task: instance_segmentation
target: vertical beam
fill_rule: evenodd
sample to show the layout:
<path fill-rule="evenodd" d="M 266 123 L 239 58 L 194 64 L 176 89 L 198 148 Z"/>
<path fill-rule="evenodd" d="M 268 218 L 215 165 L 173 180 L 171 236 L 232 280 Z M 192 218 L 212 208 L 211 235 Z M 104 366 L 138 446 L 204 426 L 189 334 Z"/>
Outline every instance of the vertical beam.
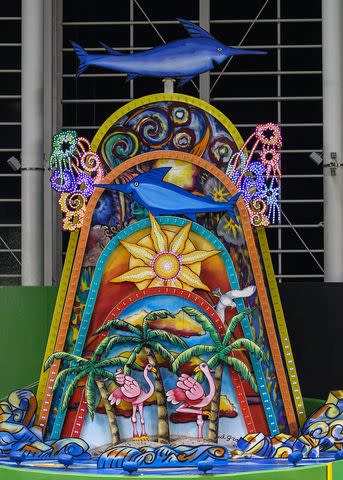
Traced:
<path fill-rule="evenodd" d="M 211 30 L 210 29 L 210 0 L 199 0 L 199 25 L 207 31 Z M 199 94 L 201 99 L 209 103 L 210 101 L 210 74 L 211 73 L 207 72 L 200 75 L 199 86 Z"/>
<path fill-rule="evenodd" d="M 45 165 L 47 165 L 51 149 L 52 136 L 62 128 L 62 30 L 63 4 L 62 0 L 53 0 L 44 3 L 44 151 Z M 51 189 L 49 180 L 50 172 L 46 168 L 44 184 L 44 285 L 58 284 L 61 276 L 62 266 L 62 246 L 61 215 L 58 206 L 56 193 Z"/>
<path fill-rule="evenodd" d="M 342 36 L 343 8 L 343 0 L 322 0 L 322 28 L 323 60 L 323 136 L 324 158 L 324 250 L 325 282 L 343 282 L 343 168 L 339 166 L 335 171 L 336 175 L 332 175 L 329 166 L 336 154 L 337 164 L 342 164 L 343 120 L 343 95 L 342 91 L 343 79 L 343 40 Z"/>
<path fill-rule="evenodd" d="M 281 60 L 281 47 L 280 49 L 281 41 L 281 24 L 279 20 L 277 26 L 277 70 L 279 73 L 282 69 Z M 279 252 L 282 250 L 282 228 L 278 227 L 278 251 L 279 249 L 278 258 L 278 275 L 282 275 L 282 253 Z M 278 124 L 282 124 L 282 102 L 278 99 L 277 106 L 277 120 Z M 278 73 L 277 78 L 277 93 L 278 97 L 282 97 L 281 86 L 281 75 L 282 74 Z M 277 0 L 277 20 L 281 19 L 281 0 Z M 280 201 L 282 197 L 282 183 L 280 183 Z M 282 161 L 280 158 L 280 167 L 282 172 Z M 279 283 L 282 283 L 282 277 L 278 278 Z M 279 221 L 279 225 L 282 223 Z"/>
<path fill-rule="evenodd" d="M 22 285 L 42 285 L 44 281 L 44 235 L 43 231 L 44 223 L 44 204 L 43 185 L 44 173 L 43 142 L 43 32 L 44 19 L 43 10 L 44 0 L 22 0 L 22 72 L 21 76 L 22 86 L 22 173 L 21 181 L 22 191 L 21 211 L 22 215 Z"/>

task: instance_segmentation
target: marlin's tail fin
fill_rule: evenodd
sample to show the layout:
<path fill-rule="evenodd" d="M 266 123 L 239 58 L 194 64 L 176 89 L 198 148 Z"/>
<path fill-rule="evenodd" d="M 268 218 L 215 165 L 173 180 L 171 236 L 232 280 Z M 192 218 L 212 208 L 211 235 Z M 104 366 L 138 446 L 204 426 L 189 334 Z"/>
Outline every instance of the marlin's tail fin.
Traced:
<path fill-rule="evenodd" d="M 77 73 L 77 77 L 78 77 L 86 70 L 89 65 L 89 55 L 86 50 L 76 43 L 72 41 L 70 41 L 71 45 L 73 46 L 74 50 L 77 55 L 79 59 L 79 65 Z"/>
<path fill-rule="evenodd" d="M 241 194 L 241 192 L 239 192 L 233 196 L 227 203 L 227 211 L 230 216 L 236 224 L 238 224 L 236 216 L 234 212 L 234 208 L 237 200 Z"/>

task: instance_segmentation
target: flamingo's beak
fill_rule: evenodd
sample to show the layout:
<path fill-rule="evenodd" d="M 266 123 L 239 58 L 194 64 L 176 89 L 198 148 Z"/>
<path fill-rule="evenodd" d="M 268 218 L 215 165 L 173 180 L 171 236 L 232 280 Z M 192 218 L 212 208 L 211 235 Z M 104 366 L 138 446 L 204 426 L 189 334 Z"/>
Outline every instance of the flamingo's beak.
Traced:
<path fill-rule="evenodd" d="M 157 373 L 157 371 L 155 367 L 152 367 L 151 370 L 153 373 Z"/>
<path fill-rule="evenodd" d="M 197 373 L 200 371 L 200 367 L 199 364 L 196 368 L 195 366 L 194 372 Z"/>

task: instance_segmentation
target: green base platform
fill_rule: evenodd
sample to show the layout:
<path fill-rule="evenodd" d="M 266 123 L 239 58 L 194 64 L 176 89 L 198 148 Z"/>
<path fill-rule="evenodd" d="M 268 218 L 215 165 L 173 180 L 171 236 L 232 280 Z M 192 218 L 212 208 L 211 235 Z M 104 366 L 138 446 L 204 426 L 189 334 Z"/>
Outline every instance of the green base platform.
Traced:
<path fill-rule="evenodd" d="M 187 478 L 194 479 L 212 479 L 219 480 L 223 479 L 236 480 L 298 480 L 343 480 L 343 461 L 336 461 L 328 464 L 315 465 L 312 467 L 295 467 L 285 468 L 281 470 L 269 470 L 257 472 L 241 473 L 204 475 L 202 474 L 187 475 Z M 72 471 L 62 470 L 61 472 L 41 470 L 35 471 L 31 469 L 8 467 L 0 466 L 0 480 L 45 480 L 78 479 L 82 480 L 87 479 L 111 479 L 115 480 L 132 478 L 133 476 L 120 474 L 118 475 L 87 474 L 73 473 Z M 179 480 L 181 475 L 161 475 L 156 474 L 152 475 L 144 475 L 143 480 Z"/>

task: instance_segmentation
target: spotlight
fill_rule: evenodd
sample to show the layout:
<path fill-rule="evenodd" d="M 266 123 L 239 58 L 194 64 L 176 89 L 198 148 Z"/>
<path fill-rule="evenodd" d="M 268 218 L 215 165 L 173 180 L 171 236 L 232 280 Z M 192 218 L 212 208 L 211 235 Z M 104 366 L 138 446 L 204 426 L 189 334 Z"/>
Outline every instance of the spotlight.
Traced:
<path fill-rule="evenodd" d="M 124 461 L 123 464 L 123 470 L 131 475 L 138 470 L 138 463 L 133 461 Z"/>
<path fill-rule="evenodd" d="M 198 465 L 197 466 L 198 470 L 204 473 L 205 474 L 209 471 L 213 469 L 213 461 L 209 459 L 207 460 L 199 461 Z"/>
<path fill-rule="evenodd" d="M 7 161 L 7 162 L 11 168 L 15 171 L 16 171 L 20 170 L 21 166 L 21 164 L 19 160 L 14 156 L 11 156 Z"/>
<path fill-rule="evenodd" d="M 74 459 L 71 455 L 67 454 L 60 454 L 58 457 L 58 462 L 63 465 L 64 465 L 65 468 L 67 468 L 73 464 L 74 463 Z"/>
<path fill-rule="evenodd" d="M 292 453 L 291 453 L 288 458 L 288 462 L 294 464 L 292 465 L 297 466 L 298 463 L 302 461 L 303 457 L 303 455 L 300 451 L 296 451 Z"/>
<path fill-rule="evenodd" d="M 323 163 L 323 159 L 321 155 L 316 152 L 312 152 L 309 156 L 313 162 L 317 164 L 318 166 Z"/>

